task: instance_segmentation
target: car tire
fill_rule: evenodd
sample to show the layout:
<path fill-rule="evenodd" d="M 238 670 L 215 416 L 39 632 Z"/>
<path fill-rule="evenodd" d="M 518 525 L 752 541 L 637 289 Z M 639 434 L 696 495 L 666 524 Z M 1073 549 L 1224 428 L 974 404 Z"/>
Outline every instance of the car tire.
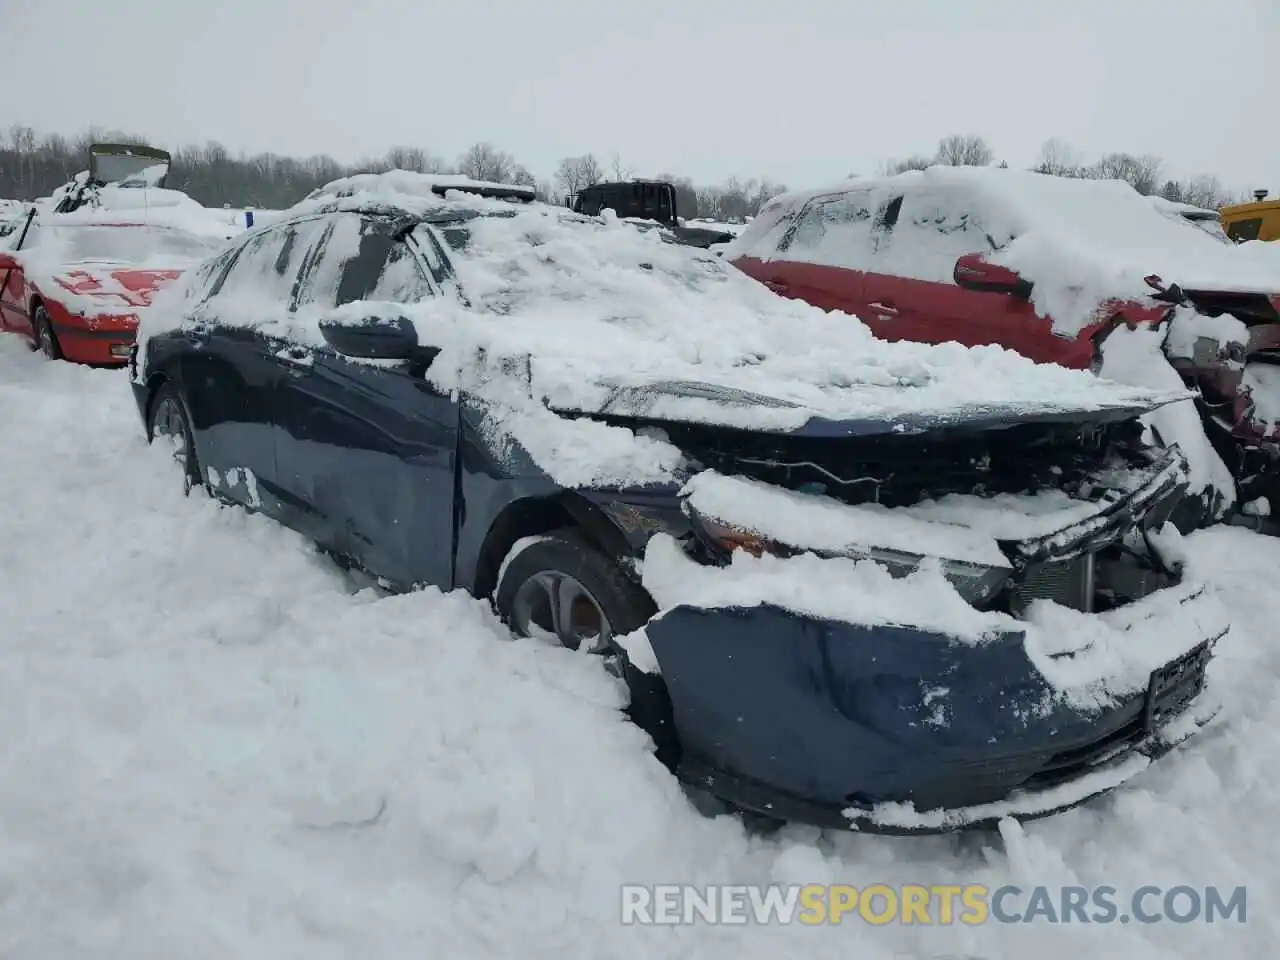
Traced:
<path fill-rule="evenodd" d="M 630 695 L 627 717 L 654 739 L 657 759 L 673 771 L 681 756 L 669 696 L 662 676 L 637 669 L 614 639 L 642 627 L 657 610 L 650 596 L 586 535 L 576 528 L 561 528 L 544 535 L 505 560 L 492 598 L 497 612 L 516 635 L 548 634 L 572 649 L 579 649 L 584 641 L 591 640 L 590 651 L 601 654 L 609 670 L 626 682 Z M 581 587 L 596 610 L 606 620 L 608 629 L 595 635 L 560 635 L 549 618 L 551 596 L 546 576 L 572 579 L 574 591 Z M 542 597 L 528 595 L 533 591 L 541 591 Z M 584 608 L 588 621 L 592 614 Z"/>
<path fill-rule="evenodd" d="M 583 643 L 590 642 L 589 651 L 608 654 L 618 650 L 613 638 L 640 628 L 655 611 L 654 604 L 641 587 L 625 575 L 617 563 L 574 527 L 553 531 L 524 546 L 503 565 L 493 599 L 499 613 L 517 635 L 553 637 L 570 649 L 579 649 Z"/>
<path fill-rule="evenodd" d="M 184 493 L 189 493 L 193 487 L 201 484 L 201 474 L 187 411 L 176 386 L 171 382 L 165 381 L 153 396 L 149 409 L 147 423 L 147 437 L 149 444 L 159 437 L 167 437 L 174 446 L 174 459 L 182 469 Z"/>
<path fill-rule="evenodd" d="M 51 360 L 62 360 L 63 356 L 47 312 L 43 306 L 36 306 L 32 316 L 32 326 L 35 339 L 34 348 Z"/>

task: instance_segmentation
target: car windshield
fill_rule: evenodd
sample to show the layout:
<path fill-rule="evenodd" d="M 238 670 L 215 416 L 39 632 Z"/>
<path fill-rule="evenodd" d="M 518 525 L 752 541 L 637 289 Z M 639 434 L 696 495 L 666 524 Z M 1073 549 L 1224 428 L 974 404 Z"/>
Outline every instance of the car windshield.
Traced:
<path fill-rule="evenodd" d="M 109 261 L 139 263 L 155 259 L 202 259 L 219 248 L 223 240 L 204 237 L 176 228 L 151 225 L 83 225 L 55 227 L 52 231 L 55 241 L 66 245 L 69 261 Z"/>

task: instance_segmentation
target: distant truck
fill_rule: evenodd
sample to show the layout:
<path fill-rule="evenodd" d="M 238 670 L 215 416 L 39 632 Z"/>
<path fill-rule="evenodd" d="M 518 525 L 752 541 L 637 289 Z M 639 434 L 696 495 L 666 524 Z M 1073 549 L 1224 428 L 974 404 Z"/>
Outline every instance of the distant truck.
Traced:
<path fill-rule="evenodd" d="M 712 228 L 691 225 L 686 218 L 696 214 L 698 199 L 690 187 L 679 187 L 666 181 L 636 179 L 627 181 L 592 184 L 567 199 L 567 205 L 576 212 L 596 217 L 605 209 L 612 209 L 620 218 L 654 221 L 663 225 L 682 243 L 693 247 L 708 248 L 734 240 L 734 234 Z"/>

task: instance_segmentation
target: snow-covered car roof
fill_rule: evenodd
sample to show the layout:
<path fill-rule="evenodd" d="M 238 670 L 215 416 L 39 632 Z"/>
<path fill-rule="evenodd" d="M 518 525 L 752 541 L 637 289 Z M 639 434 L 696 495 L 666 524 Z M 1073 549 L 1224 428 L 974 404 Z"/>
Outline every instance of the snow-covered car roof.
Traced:
<path fill-rule="evenodd" d="M 380 196 L 392 202 L 402 201 L 406 198 L 435 200 L 448 190 L 463 190 L 483 196 L 505 196 L 515 199 L 533 200 L 536 194 L 535 187 L 478 180 L 455 174 L 429 174 L 396 169 L 388 172 L 359 174 L 334 180 L 312 191 L 304 202 L 327 198 L 362 196 L 368 198 Z"/>
<path fill-rule="evenodd" d="M 1040 313 L 1052 316 L 1059 333 L 1073 334 L 1088 322 L 1099 301 L 1141 298 L 1153 292 L 1143 278 L 1153 274 L 1184 289 L 1232 290 L 1242 292 L 1280 292 L 1280 251 L 1247 250 L 1223 242 L 1184 218 L 1171 203 L 1154 203 L 1123 181 L 1072 179 L 1004 168 L 935 166 L 890 177 L 849 180 L 820 189 L 792 192 L 775 198 L 724 254 L 727 259 L 760 254 L 754 247 L 766 233 L 813 198 L 851 191 L 873 191 L 872 203 L 905 193 L 919 207 L 964 204 L 972 220 L 980 218 L 990 243 L 989 260 L 1012 268 L 1035 285 L 1032 296 Z"/>

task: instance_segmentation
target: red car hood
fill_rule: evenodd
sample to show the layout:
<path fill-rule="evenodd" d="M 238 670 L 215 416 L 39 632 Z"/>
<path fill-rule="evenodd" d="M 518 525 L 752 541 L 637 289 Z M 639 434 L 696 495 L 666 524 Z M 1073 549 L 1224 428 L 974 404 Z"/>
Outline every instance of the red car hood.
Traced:
<path fill-rule="evenodd" d="M 54 278 L 57 284 L 70 293 L 96 301 L 105 307 L 143 308 L 150 305 L 153 294 L 180 276 L 181 269 L 150 269 L 105 266 L 101 267 L 78 267 L 61 273 Z"/>

